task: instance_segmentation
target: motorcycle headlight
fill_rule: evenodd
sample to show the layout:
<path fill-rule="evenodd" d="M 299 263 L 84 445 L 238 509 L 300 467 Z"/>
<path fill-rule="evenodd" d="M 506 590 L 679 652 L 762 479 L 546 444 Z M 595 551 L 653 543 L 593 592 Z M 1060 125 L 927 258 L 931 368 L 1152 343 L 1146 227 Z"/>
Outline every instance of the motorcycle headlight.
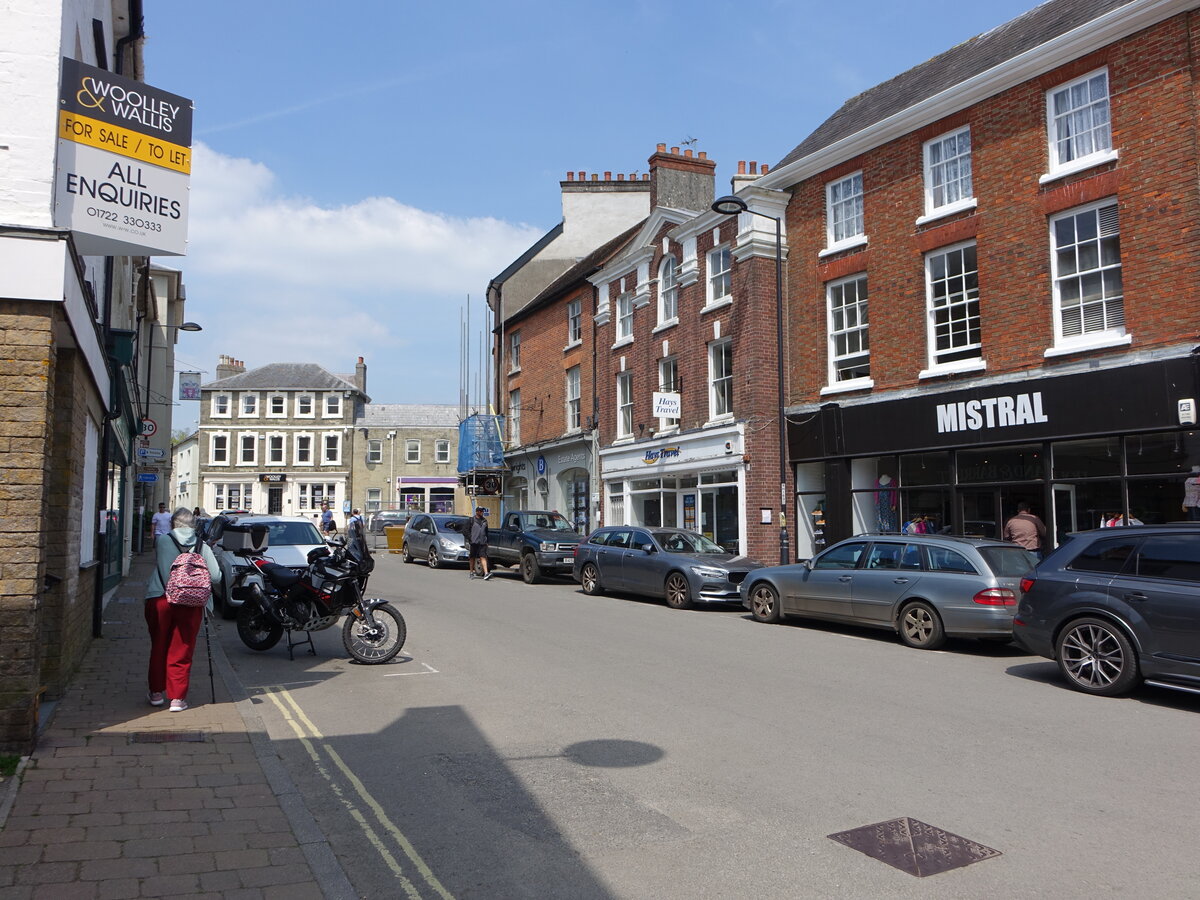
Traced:
<path fill-rule="evenodd" d="M 716 579 L 727 579 L 729 573 L 725 569 L 701 565 L 691 566 L 691 571 L 696 575 L 703 578 Z"/>
<path fill-rule="evenodd" d="M 551 542 L 544 542 L 539 543 L 539 549 L 543 552 L 547 552 L 551 551 L 555 549 L 555 544 Z"/>

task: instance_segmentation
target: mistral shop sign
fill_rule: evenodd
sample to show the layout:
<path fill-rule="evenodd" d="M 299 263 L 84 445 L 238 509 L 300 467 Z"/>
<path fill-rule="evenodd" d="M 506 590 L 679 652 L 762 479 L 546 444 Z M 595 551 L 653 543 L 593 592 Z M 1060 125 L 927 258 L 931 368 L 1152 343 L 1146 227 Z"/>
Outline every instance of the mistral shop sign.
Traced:
<path fill-rule="evenodd" d="M 970 400 L 954 403 L 939 404 L 936 408 L 937 432 L 941 433 L 1000 428 L 1050 422 L 1044 411 L 1041 391 Z"/>
<path fill-rule="evenodd" d="M 55 210 L 55 225 L 72 230 L 77 248 L 83 255 L 183 255 L 186 251 L 188 199 L 191 163 L 192 104 L 190 100 L 68 58 L 63 58 L 60 94 Z"/>

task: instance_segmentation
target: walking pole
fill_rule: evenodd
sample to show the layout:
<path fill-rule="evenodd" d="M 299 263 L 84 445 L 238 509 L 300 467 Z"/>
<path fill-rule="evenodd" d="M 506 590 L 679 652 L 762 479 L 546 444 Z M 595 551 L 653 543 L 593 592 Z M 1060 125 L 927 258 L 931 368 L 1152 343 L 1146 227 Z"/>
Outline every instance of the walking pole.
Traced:
<path fill-rule="evenodd" d="M 215 684 L 213 672 L 213 663 L 211 645 L 211 636 L 209 628 L 209 612 L 207 606 L 204 609 L 203 621 L 205 630 L 210 686 L 210 691 L 213 705 L 215 703 Z"/>

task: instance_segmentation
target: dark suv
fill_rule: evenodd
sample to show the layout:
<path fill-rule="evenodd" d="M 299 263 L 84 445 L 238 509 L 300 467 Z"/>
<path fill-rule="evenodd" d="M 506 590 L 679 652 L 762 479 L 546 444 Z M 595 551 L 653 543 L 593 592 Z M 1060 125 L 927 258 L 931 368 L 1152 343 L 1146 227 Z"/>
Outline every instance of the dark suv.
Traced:
<path fill-rule="evenodd" d="M 1200 527 L 1199 523 L 1098 529 L 1074 534 L 1021 582 L 1023 594 L 1014 621 L 1014 640 L 1034 653 L 1055 660 L 1072 688 L 1095 695 L 1114 696 L 1128 692 L 1142 677 L 1150 684 L 1200 694 Z"/>

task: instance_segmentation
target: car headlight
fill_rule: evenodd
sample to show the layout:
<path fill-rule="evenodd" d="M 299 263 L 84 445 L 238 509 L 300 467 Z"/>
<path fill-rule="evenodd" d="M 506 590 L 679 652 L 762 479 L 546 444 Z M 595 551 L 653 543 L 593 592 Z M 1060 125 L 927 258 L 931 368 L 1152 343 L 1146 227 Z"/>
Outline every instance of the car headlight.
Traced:
<path fill-rule="evenodd" d="M 452 540 L 445 538 L 440 538 L 439 542 L 443 549 L 454 551 L 459 548 Z"/>
<path fill-rule="evenodd" d="M 540 551 L 545 552 L 553 551 L 555 548 L 555 544 L 552 542 L 546 542 L 544 541 L 539 544 Z"/>
<path fill-rule="evenodd" d="M 697 565 L 691 567 L 692 573 L 702 578 L 727 579 L 729 573 L 725 569 L 714 567 Z"/>

